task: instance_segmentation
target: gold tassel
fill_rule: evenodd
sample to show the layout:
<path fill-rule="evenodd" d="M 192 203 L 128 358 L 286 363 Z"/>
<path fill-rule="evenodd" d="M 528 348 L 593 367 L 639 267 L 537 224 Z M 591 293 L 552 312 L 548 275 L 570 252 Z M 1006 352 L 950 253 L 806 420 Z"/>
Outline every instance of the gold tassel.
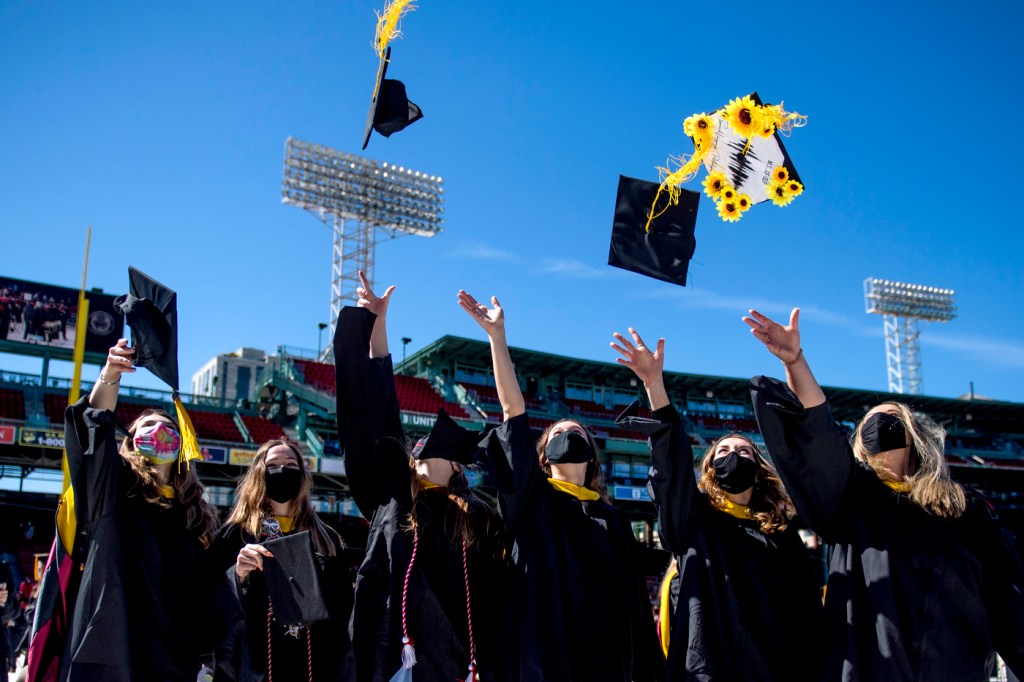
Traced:
<path fill-rule="evenodd" d="M 383 13 L 377 13 L 377 25 L 375 37 L 375 47 L 380 59 L 384 59 L 386 49 L 391 40 L 400 36 L 401 32 L 398 26 L 399 22 L 404 15 L 416 7 L 411 4 L 414 0 L 391 0 L 385 7 Z"/>
<path fill-rule="evenodd" d="M 173 396 L 181 439 L 181 446 L 178 459 L 178 473 L 183 461 L 188 471 L 190 460 L 202 460 L 203 456 L 200 448 L 194 426 L 183 404 L 177 391 L 174 391 Z"/>
<path fill-rule="evenodd" d="M 663 179 L 651 207 L 645 227 L 645 232 L 649 233 L 651 222 L 661 215 L 671 206 L 678 204 L 680 195 L 679 186 L 692 179 L 696 174 L 702 161 L 710 151 L 713 138 L 713 117 L 702 113 L 693 115 L 685 120 L 683 125 L 684 133 L 691 137 L 694 144 L 694 154 L 687 159 L 679 158 L 680 168 L 671 173 L 667 167 L 658 169 Z M 669 199 L 664 208 L 658 210 L 658 201 L 663 191 L 669 192 Z"/>

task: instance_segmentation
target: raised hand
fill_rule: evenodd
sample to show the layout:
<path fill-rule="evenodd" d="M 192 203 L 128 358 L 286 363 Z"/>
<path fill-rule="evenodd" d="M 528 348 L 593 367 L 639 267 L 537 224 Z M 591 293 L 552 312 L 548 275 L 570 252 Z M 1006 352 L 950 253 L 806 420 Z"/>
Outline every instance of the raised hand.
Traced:
<path fill-rule="evenodd" d="M 619 343 L 611 342 L 611 347 L 624 357 L 616 358 L 616 363 L 629 367 L 647 386 L 661 379 L 664 365 L 664 338 L 659 339 L 655 350 L 653 351 L 645 344 L 634 328 L 627 328 L 633 340 L 631 341 L 619 333 L 612 333 Z"/>
<path fill-rule="evenodd" d="M 741 319 L 750 326 L 752 334 L 762 342 L 771 353 L 787 364 L 795 362 L 801 356 L 801 349 L 799 325 L 799 308 L 794 308 L 791 313 L 789 325 L 783 326 L 755 310 L 750 310 L 750 315 Z"/>
<path fill-rule="evenodd" d="M 101 372 L 102 378 L 106 381 L 112 383 L 118 383 L 121 373 L 131 373 L 137 371 L 132 362 L 133 349 L 129 348 L 127 339 L 119 339 L 115 345 L 109 349 L 107 360 Z"/>
<path fill-rule="evenodd" d="M 361 283 L 361 287 L 357 287 L 356 292 L 359 297 L 357 305 L 367 309 L 379 317 L 383 317 L 386 315 L 391 296 L 396 288 L 396 285 L 389 286 L 383 295 L 379 297 L 374 294 L 364 272 L 360 270 L 358 273 Z"/>
<path fill-rule="evenodd" d="M 475 298 L 462 289 L 458 293 L 458 303 L 484 330 L 488 336 L 492 338 L 496 335 L 503 337 L 505 332 L 503 310 L 496 297 L 491 296 L 492 309 L 479 303 Z"/>

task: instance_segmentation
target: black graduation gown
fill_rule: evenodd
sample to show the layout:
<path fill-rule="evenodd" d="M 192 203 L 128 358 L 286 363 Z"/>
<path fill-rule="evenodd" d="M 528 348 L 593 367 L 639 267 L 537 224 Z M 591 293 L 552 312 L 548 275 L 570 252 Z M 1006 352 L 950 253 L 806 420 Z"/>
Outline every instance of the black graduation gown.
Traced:
<path fill-rule="evenodd" d="M 757 420 L 774 462 L 801 517 L 831 546 L 830 569 L 825 606 L 825 661 L 821 680 L 964 682 L 985 680 L 996 649 L 1018 676 L 1024 673 L 1024 605 L 1018 576 L 1014 576 L 1001 552 L 1000 528 L 977 499 L 969 497 L 968 511 L 958 519 L 942 519 L 913 504 L 905 494 L 891 490 L 871 471 L 857 464 L 848 442 L 833 420 L 828 402 L 806 410 L 784 382 L 756 376 L 750 384 Z"/>
<path fill-rule="evenodd" d="M 146 502 L 139 493 L 137 479 L 126 460 L 119 454 L 114 430 L 116 419 L 111 411 L 92 409 L 84 398 L 67 409 L 65 419 L 65 444 L 74 490 L 78 533 L 73 554 L 82 571 L 63 657 L 61 679 L 69 682 L 102 680 L 106 682 L 195 681 L 199 668 L 212 597 L 206 555 L 198 538 L 186 528 L 185 510 L 176 499 L 168 509 Z"/>
<path fill-rule="evenodd" d="M 598 501 L 583 503 L 575 497 L 551 487 L 540 467 L 527 415 L 514 416 L 489 434 L 486 442 L 499 496 L 499 511 L 506 527 L 513 564 L 509 601 L 508 679 L 535 682 L 543 681 L 588 682 L 592 680 L 645 682 L 659 678 L 663 661 L 646 584 L 639 567 L 638 545 L 627 518 L 618 509 Z"/>
<path fill-rule="evenodd" d="M 369 339 L 375 316 L 362 308 L 345 308 L 340 317 L 334 342 L 337 380 L 339 435 L 345 454 L 346 472 L 353 499 L 370 524 L 366 556 L 357 574 L 351 632 L 358 682 L 387 682 L 401 666 L 402 636 L 401 606 L 404 580 L 414 543 L 408 519 L 413 503 L 408 455 L 397 443 L 403 436 L 390 358 L 369 360 Z M 411 673 L 416 682 L 448 682 L 467 678 L 469 659 L 469 635 L 461 542 L 451 543 L 450 526 L 456 512 L 445 488 L 420 490 L 418 501 L 420 526 L 417 554 L 408 589 L 408 629 L 418 660 Z M 473 516 L 479 542 L 468 550 L 468 569 L 472 606 L 472 623 L 480 680 L 495 680 L 501 665 L 498 661 L 504 575 L 499 528 L 490 509 L 480 504 Z"/>
<path fill-rule="evenodd" d="M 287 634 L 287 628 L 271 622 L 270 652 L 273 672 L 277 679 L 307 680 L 309 671 L 309 653 L 312 652 L 312 678 L 315 682 L 350 680 L 346 666 L 351 648 L 348 632 L 348 624 L 353 601 L 352 582 L 342 548 L 336 547 L 336 554 L 330 557 L 318 556 L 320 567 L 320 585 L 330 618 L 313 624 L 309 630 L 309 651 L 307 651 L 307 632 L 295 637 Z M 267 679 L 268 653 L 268 613 L 269 599 L 265 580 L 262 571 L 252 571 L 244 588 L 235 574 L 234 565 L 243 545 L 258 542 L 236 524 L 226 524 L 218 533 L 212 549 L 217 570 L 221 571 L 243 608 L 245 624 L 241 642 L 233 643 L 224 649 L 234 659 L 227 662 L 218 660 L 217 679 L 221 682 L 220 676 L 241 682 L 261 682 Z"/>
<path fill-rule="evenodd" d="M 697 489 L 692 449 L 676 409 L 670 405 L 655 411 L 652 419 L 626 418 L 626 427 L 649 435 L 652 455 L 649 489 L 658 508 L 662 543 L 677 557 L 679 568 L 678 598 L 674 600 L 666 679 L 708 682 L 758 682 L 816 680 L 819 675 L 822 611 L 820 585 L 814 574 L 812 562 L 794 527 L 766 536 L 754 520 L 738 519 L 711 506 L 706 495 Z"/>

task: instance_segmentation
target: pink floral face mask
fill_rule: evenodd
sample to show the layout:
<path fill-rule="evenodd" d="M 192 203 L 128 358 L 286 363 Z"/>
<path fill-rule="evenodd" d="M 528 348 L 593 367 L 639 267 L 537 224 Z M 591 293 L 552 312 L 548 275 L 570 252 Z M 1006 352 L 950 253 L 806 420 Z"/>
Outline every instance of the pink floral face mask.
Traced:
<path fill-rule="evenodd" d="M 177 459 L 181 445 L 180 434 L 165 423 L 159 422 L 140 428 L 136 433 L 133 439 L 135 450 L 148 459 L 151 463 L 158 464 L 173 462 Z"/>

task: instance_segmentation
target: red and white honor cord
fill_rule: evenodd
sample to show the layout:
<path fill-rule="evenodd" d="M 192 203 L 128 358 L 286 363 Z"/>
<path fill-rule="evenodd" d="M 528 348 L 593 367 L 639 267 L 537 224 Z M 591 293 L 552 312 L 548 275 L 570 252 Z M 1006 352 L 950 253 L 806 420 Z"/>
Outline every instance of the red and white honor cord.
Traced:
<path fill-rule="evenodd" d="M 470 590 L 470 586 L 468 576 L 468 563 L 467 559 L 468 551 L 467 542 L 463 538 L 462 547 L 462 558 L 466 596 L 467 619 L 469 642 L 469 664 L 468 668 L 469 672 L 466 682 L 474 682 L 476 678 L 475 645 L 473 632 Z"/>
<path fill-rule="evenodd" d="M 267 682 L 273 682 L 272 651 L 272 606 L 268 599 L 267 636 L 267 642 L 268 646 L 267 653 Z M 311 634 L 311 628 L 306 626 L 305 630 L 307 649 L 307 662 L 308 682 L 313 682 L 312 667 Z"/>
<path fill-rule="evenodd" d="M 407 615 L 407 601 L 410 578 L 414 565 L 417 554 L 418 546 L 418 529 L 414 528 L 413 546 L 408 566 L 404 577 L 402 593 L 402 631 L 403 635 L 402 640 L 402 667 L 405 669 L 411 669 L 416 663 L 416 658 L 413 643 L 408 634 Z"/>

